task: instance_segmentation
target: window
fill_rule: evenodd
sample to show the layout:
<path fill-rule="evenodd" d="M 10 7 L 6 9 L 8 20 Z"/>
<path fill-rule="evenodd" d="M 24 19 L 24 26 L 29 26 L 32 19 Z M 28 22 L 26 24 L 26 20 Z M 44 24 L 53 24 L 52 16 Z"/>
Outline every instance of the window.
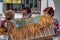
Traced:
<path fill-rule="evenodd" d="M 9 3 L 5 1 L 4 2 L 5 7 L 4 5 L 5 8 L 6 6 L 6 10 L 11 9 L 15 12 L 17 12 L 17 13 L 21 11 L 23 7 L 28 7 L 34 10 L 37 9 L 38 9 L 39 4 L 38 6 L 38 0 L 17 0 L 19 1 L 13 0 L 9 0 L 12 2 Z M 40 3 L 41 3 L 41 2 L 40 1 Z"/>

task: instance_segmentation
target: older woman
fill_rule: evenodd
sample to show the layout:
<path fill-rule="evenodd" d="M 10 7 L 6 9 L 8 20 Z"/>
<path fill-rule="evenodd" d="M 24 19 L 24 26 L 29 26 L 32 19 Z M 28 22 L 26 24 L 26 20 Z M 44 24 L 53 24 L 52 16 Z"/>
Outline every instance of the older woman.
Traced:
<path fill-rule="evenodd" d="M 47 14 L 53 18 L 54 21 L 53 26 L 54 30 L 56 35 L 58 35 L 59 24 L 57 19 L 52 17 L 55 16 L 54 15 L 54 11 L 52 7 L 48 7 L 44 9 L 44 13 Z"/>

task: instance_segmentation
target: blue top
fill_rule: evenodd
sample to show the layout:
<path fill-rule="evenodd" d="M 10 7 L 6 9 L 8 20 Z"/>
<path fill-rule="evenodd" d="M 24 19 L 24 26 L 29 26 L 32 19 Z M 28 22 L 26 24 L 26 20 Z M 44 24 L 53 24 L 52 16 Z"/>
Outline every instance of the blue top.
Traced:
<path fill-rule="evenodd" d="M 32 13 L 29 13 L 28 17 L 31 17 L 32 15 Z"/>

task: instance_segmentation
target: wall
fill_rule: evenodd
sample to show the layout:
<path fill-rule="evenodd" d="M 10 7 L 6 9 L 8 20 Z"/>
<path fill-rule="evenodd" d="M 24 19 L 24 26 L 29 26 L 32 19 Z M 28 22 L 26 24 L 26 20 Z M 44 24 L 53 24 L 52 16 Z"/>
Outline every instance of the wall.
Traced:
<path fill-rule="evenodd" d="M 59 5 L 60 1 L 60 0 L 49 0 L 48 4 L 49 2 L 49 6 L 52 6 L 54 8 L 55 12 L 55 17 L 57 17 L 60 23 L 60 3 Z M 43 14 L 43 10 L 46 6 L 47 8 L 47 3 L 46 5 L 47 1 L 48 0 L 41 0 L 41 13 L 42 15 Z M 3 4 L 4 3 L 0 2 L 0 15 L 2 13 L 3 14 Z M 20 14 L 15 14 L 16 16 L 14 17 L 18 18 L 21 18 L 23 16 Z M 40 14 L 33 14 L 33 16 L 37 16 L 40 15 Z M 5 16 L 3 16 L 3 17 L 4 17 Z"/>
<path fill-rule="evenodd" d="M 47 0 L 49 1 L 45 0 L 41 0 L 41 15 L 44 14 L 43 11 L 47 6 L 49 6 L 53 7 L 54 11 L 55 10 L 55 6 L 53 0 Z M 47 4 L 48 1 L 48 5 Z"/>
<path fill-rule="evenodd" d="M 54 0 L 55 8 L 56 8 L 55 12 L 55 16 L 59 21 L 60 23 L 60 0 Z"/>

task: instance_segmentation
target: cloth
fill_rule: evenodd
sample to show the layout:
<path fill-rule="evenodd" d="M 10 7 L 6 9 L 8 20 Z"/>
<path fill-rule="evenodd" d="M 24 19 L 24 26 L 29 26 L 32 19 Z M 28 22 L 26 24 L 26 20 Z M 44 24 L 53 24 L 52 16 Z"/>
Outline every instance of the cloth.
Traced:
<path fill-rule="evenodd" d="M 59 24 L 57 19 L 55 18 L 53 18 L 54 22 L 53 21 L 53 26 L 55 34 L 55 35 L 59 35 L 60 34 L 59 29 Z"/>
<path fill-rule="evenodd" d="M 21 17 L 24 18 L 30 18 L 32 15 L 32 13 L 29 13 L 27 17 Z"/>
<path fill-rule="evenodd" d="M 8 35 L 8 31 L 7 22 L 8 21 L 4 20 L 2 21 L 2 25 L 1 25 L 3 29 L 3 35 Z M 10 26 L 14 26 L 11 28 L 15 28 L 16 26 L 16 24 L 14 20 L 9 20 L 11 24 Z"/>

